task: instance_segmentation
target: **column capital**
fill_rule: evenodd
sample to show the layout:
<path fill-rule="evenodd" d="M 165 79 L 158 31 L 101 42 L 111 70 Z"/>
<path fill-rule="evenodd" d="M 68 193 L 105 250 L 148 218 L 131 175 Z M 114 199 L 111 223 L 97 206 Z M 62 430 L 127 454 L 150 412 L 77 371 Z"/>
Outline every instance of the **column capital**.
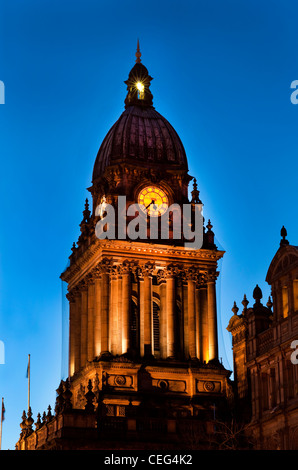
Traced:
<path fill-rule="evenodd" d="M 206 282 L 209 283 L 215 283 L 218 276 L 219 276 L 219 272 L 215 271 L 210 271 L 206 273 Z"/>
<path fill-rule="evenodd" d="M 152 277 L 153 273 L 155 269 L 155 263 L 149 261 L 143 265 L 138 267 L 138 274 L 141 278 L 148 277 Z"/>
<path fill-rule="evenodd" d="M 99 266 L 102 274 L 109 274 L 110 270 L 112 269 L 113 263 L 113 259 L 111 258 L 105 258 L 100 262 Z"/>
<path fill-rule="evenodd" d="M 159 284 L 160 284 L 166 281 L 166 277 L 165 273 L 163 269 L 159 269 L 161 270 L 158 270 L 157 275 L 157 280 Z"/>
<path fill-rule="evenodd" d="M 85 276 L 85 278 L 80 281 L 79 282 L 77 285 L 78 289 L 80 292 L 85 291 L 89 290 L 88 289 L 88 281 Z"/>
<path fill-rule="evenodd" d="M 157 273 L 157 278 L 159 283 L 165 282 L 167 279 L 171 279 L 177 277 L 181 275 L 183 271 L 179 265 L 172 264 L 168 264 L 164 269 L 159 269 L 159 271 Z"/>
<path fill-rule="evenodd" d="M 78 285 L 76 285 L 71 289 L 70 289 L 68 293 L 66 295 L 67 299 L 72 302 L 75 301 L 75 297 L 79 296 L 80 294 L 80 289 Z"/>
<path fill-rule="evenodd" d="M 100 278 L 102 274 L 109 274 L 111 270 L 113 265 L 113 261 L 112 258 L 105 258 L 95 266 L 91 271 L 94 279 L 96 279 Z"/>
<path fill-rule="evenodd" d="M 164 271 L 166 279 L 167 278 L 171 278 L 179 276 L 181 274 L 182 270 L 181 266 L 180 266 L 176 264 L 170 263 L 172 264 L 167 265 Z"/>
<path fill-rule="evenodd" d="M 198 282 L 200 278 L 200 276 L 199 269 L 194 266 L 191 266 L 184 269 L 184 276 L 187 281 L 193 281 Z"/>
<path fill-rule="evenodd" d="M 130 272 L 135 272 L 138 266 L 138 263 L 132 260 L 124 260 L 122 264 L 118 265 L 119 274 L 123 275 L 128 274 L 132 273 Z"/>
<path fill-rule="evenodd" d="M 73 288 L 72 290 L 67 293 L 66 296 L 66 297 L 70 303 L 74 303 L 75 301 L 75 293 Z"/>
<path fill-rule="evenodd" d="M 183 270 L 181 266 L 178 264 L 171 263 L 166 266 L 164 270 L 164 274 L 166 278 L 171 278 L 181 276 L 179 275 L 183 274 Z"/>

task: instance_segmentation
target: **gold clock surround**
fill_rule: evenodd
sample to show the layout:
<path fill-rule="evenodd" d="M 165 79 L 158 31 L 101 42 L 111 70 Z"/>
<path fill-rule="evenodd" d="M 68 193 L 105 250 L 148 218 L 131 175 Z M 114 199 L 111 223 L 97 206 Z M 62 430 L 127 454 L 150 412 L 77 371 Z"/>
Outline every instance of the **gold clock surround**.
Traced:
<path fill-rule="evenodd" d="M 151 216 L 155 217 L 163 215 L 167 211 L 169 204 L 169 200 L 165 190 L 160 187 L 156 185 L 149 185 L 149 184 L 144 187 L 138 192 L 138 204 L 144 207 L 144 212 Z"/>

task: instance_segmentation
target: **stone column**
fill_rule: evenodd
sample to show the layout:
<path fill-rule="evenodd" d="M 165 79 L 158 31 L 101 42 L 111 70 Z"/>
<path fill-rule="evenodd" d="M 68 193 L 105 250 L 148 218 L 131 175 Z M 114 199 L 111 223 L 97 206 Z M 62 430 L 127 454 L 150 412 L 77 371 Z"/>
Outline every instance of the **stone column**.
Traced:
<path fill-rule="evenodd" d="M 75 297 L 73 293 L 69 292 L 66 296 L 69 302 L 69 376 L 73 375 L 75 371 L 75 348 L 76 346 L 75 342 L 76 314 L 76 308 Z"/>
<path fill-rule="evenodd" d="M 167 323 L 167 357 L 172 358 L 176 358 L 176 299 L 175 278 L 177 274 L 177 267 L 170 265 L 165 269 L 166 283 L 166 301 Z"/>
<path fill-rule="evenodd" d="M 75 324 L 74 333 L 75 339 L 74 337 L 75 343 L 74 362 L 74 370 L 75 372 L 79 370 L 80 366 L 81 348 L 81 295 L 79 289 L 76 287 L 74 290 L 76 308 L 75 309 Z"/>
<path fill-rule="evenodd" d="M 189 359 L 189 337 L 188 316 L 188 288 L 187 281 L 183 276 L 182 285 L 182 307 L 183 315 L 182 313 L 183 319 L 182 323 L 183 333 L 183 355 L 185 359 Z"/>
<path fill-rule="evenodd" d="M 89 275 L 88 282 L 88 304 L 87 308 L 88 308 L 87 314 L 88 318 L 87 323 L 87 360 L 91 362 L 94 358 L 94 283 L 93 279 Z"/>
<path fill-rule="evenodd" d="M 218 359 L 218 350 L 217 327 L 217 320 L 216 297 L 216 290 L 215 283 L 217 275 L 214 271 L 213 273 L 209 273 L 207 280 L 207 291 L 208 313 L 208 319 L 209 341 L 209 361 L 214 359 Z"/>
<path fill-rule="evenodd" d="M 183 302 L 183 285 L 184 281 L 183 276 L 179 275 L 176 284 L 176 305 L 177 327 L 177 354 L 178 354 L 177 358 L 182 359 L 185 357 L 184 352 L 184 325 Z"/>
<path fill-rule="evenodd" d="M 201 359 L 200 350 L 200 339 L 201 335 L 200 320 L 200 291 L 198 282 L 196 282 L 195 296 L 196 306 L 195 313 L 196 333 L 196 354 L 199 359 Z"/>
<path fill-rule="evenodd" d="M 189 330 L 189 352 L 190 358 L 195 358 L 196 356 L 196 330 L 195 301 L 195 280 L 191 279 L 188 279 L 188 306 L 189 324 L 188 322 Z"/>
<path fill-rule="evenodd" d="M 109 320 L 110 349 L 111 353 L 114 355 L 118 354 L 119 346 L 119 339 L 118 334 L 119 330 L 118 325 L 118 271 L 115 265 L 111 271 L 110 276 L 111 288 L 110 297 Z"/>
<path fill-rule="evenodd" d="M 101 352 L 101 325 L 102 321 L 101 306 L 101 291 L 102 293 L 100 273 L 99 270 L 96 270 L 94 281 L 94 353 L 95 357 L 99 357 Z"/>
<path fill-rule="evenodd" d="M 143 358 L 144 354 L 144 279 L 143 277 L 141 268 L 138 268 L 136 274 L 138 282 L 138 296 L 139 318 L 139 348 L 140 354 Z"/>
<path fill-rule="evenodd" d="M 166 281 L 166 303 L 167 309 L 166 307 L 167 315 L 167 356 L 173 358 L 175 357 L 175 278 L 169 276 Z"/>
<path fill-rule="evenodd" d="M 152 275 L 154 267 L 152 263 L 148 262 L 142 269 L 143 277 L 144 280 L 143 285 L 144 319 L 144 355 L 149 356 L 153 354 L 153 346 L 152 342 L 153 328 L 152 300 Z"/>
<path fill-rule="evenodd" d="M 159 285 L 160 305 L 160 355 L 161 359 L 167 359 L 167 318 L 166 311 L 167 313 L 166 306 L 166 280 L 165 275 L 163 270 L 160 270 L 157 276 Z"/>
<path fill-rule="evenodd" d="M 117 267 L 118 271 L 117 294 L 118 299 L 117 314 L 117 350 L 117 354 L 120 355 L 122 354 L 122 332 L 123 328 L 122 319 L 122 282 L 121 265 L 120 265 L 118 266 Z"/>
<path fill-rule="evenodd" d="M 128 352 L 130 348 L 130 328 L 131 306 L 131 272 L 130 267 L 128 262 L 124 262 L 121 267 L 122 283 L 122 355 Z"/>
<path fill-rule="evenodd" d="M 196 287 L 197 273 L 195 267 L 190 267 L 185 270 L 185 274 L 187 281 L 187 288 L 188 322 L 188 352 L 190 358 L 194 358 L 197 356 L 196 351 Z"/>
<path fill-rule="evenodd" d="M 100 265 L 101 273 L 101 354 L 106 354 L 110 351 L 109 346 L 109 340 L 110 342 L 109 333 L 109 307 L 110 285 L 110 276 L 111 262 L 108 260 L 104 260 Z"/>
<path fill-rule="evenodd" d="M 81 296 L 81 351 L 80 366 L 83 367 L 85 366 L 87 359 L 87 336 L 88 332 L 87 328 L 88 310 L 88 287 L 86 282 L 82 281 L 80 284 Z"/>
<path fill-rule="evenodd" d="M 209 358 L 209 348 L 208 319 L 207 296 L 207 287 L 202 281 L 200 289 L 200 316 L 199 320 L 200 326 L 200 359 L 203 361 L 208 362 Z"/>

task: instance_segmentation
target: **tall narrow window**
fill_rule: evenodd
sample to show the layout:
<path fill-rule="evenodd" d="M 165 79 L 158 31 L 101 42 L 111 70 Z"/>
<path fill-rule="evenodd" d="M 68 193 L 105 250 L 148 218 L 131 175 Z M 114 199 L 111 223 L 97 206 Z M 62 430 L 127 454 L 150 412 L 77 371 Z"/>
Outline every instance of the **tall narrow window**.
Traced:
<path fill-rule="evenodd" d="M 293 282 L 293 292 L 294 300 L 294 311 L 297 312 L 298 310 L 298 279 L 295 279 Z"/>
<path fill-rule="evenodd" d="M 154 348 L 154 352 L 159 352 L 160 350 L 160 323 L 159 319 L 160 315 L 160 309 L 157 303 L 153 301 L 153 334 Z"/>
<path fill-rule="evenodd" d="M 262 404 L 262 408 L 263 410 L 267 410 L 269 405 L 269 381 L 268 379 L 269 377 L 267 372 L 263 372 L 265 373 L 261 373 L 261 392 L 262 392 L 261 396 Z"/>
<path fill-rule="evenodd" d="M 285 319 L 288 315 L 288 290 L 287 286 L 283 286 L 282 289 L 282 298 L 283 312 L 283 316 Z"/>
<path fill-rule="evenodd" d="M 137 304 L 133 301 L 131 301 L 131 310 L 130 327 L 130 331 L 131 339 L 130 337 L 131 345 L 131 349 L 133 350 L 137 350 L 138 346 L 138 309 Z"/>

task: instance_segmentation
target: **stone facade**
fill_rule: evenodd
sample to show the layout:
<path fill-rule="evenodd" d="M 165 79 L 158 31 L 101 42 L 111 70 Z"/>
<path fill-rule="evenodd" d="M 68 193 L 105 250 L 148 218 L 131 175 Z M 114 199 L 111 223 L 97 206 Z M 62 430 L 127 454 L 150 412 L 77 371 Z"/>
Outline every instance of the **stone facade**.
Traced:
<path fill-rule="evenodd" d="M 253 295 L 255 302 L 252 308 L 247 308 L 248 302 L 245 296 L 243 302 L 244 308 L 240 316 L 235 302 L 233 309 L 234 314 L 231 319 L 228 328 L 232 335 L 233 339 L 234 371 L 238 406 L 237 415 L 247 423 L 247 432 L 254 442 L 256 448 L 274 450 L 272 449 L 298 450 L 298 365 L 293 362 L 292 355 L 294 351 L 291 343 L 298 340 L 298 247 L 289 244 L 286 238 L 286 232 L 284 227 L 281 232 L 282 238 L 280 246 L 271 263 L 265 280 L 271 285 L 273 302 L 269 297 L 266 307 L 261 303 L 262 293 L 257 285 Z"/>
<path fill-rule="evenodd" d="M 210 220 L 204 230 L 201 249 L 186 248 L 183 238 L 178 240 L 174 238 L 173 219 L 169 219 L 169 238 L 164 240 L 158 227 L 156 239 L 131 240 L 126 231 L 114 239 L 99 239 L 96 234 L 96 224 L 105 215 L 96 211 L 102 200 L 119 210 L 119 196 L 126 195 L 126 207 L 136 202 L 142 188 L 153 186 L 162 189 L 170 204 L 190 204 L 193 217 L 196 205 L 202 205 L 195 179 L 189 200 L 189 182 L 194 178 L 188 174 L 186 155 L 179 137 L 170 125 L 152 106 L 152 96 L 149 89 L 151 78 L 137 55 L 137 62 L 129 76 L 125 111 L 109 132 L 98 153 L 94 167 L 92 185 L 89 189 L 93 202 L 91 210 L 86 200 L 78 241 L 73 245 L 68 267 L 60 277 L 68 284 L 69 318 L 69 378 L 59 385 L 54 415 L 50 410 L 36 421 L 34 430 L 31 410 L 24 414 L 21 426 L 22 432 L 16 449 L 174 449 L 177 444 L 186 448 L 214 448 L 216 444 L 214 421 L 229 419 L 232 389 L 229 377 L 231 372 L 225 369 L 218 359 L 216 284 L 218 274 L 218 262 L 225 253 L 216 247 Z M 137 80 L 142 80 L 144 87 L 141 96 L 134 89 Z M 119 219 L 115 218 L 114 227 L 118 235 Z M 127 224 L 131 219 L 124 214 Z"/>

